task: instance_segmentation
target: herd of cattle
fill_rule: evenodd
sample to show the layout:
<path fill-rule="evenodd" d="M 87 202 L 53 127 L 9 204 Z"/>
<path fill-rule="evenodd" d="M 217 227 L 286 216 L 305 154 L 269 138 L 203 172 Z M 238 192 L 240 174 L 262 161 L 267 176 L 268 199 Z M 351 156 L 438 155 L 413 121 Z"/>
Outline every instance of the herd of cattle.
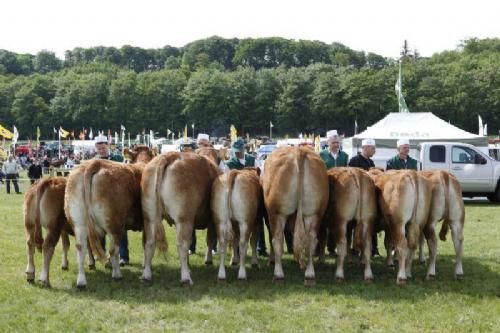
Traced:
<path fill-rule="evenodd" d="M 405 170 L 384 172 L 378 169 L 367 171 L 356 168 L 335 168 L 328 170 L 317 154 L 308 148 L 279 148 L 267 158 L 263 175 L 255 168 L 234 170 L 222 175 L 215 162 L 218 153 L 212 148 L 203 148 L 197 153 L 170 152 L 155 157 L 146 146 L 124 153 L 132 163 L 126 164 L 103 160 L 89 160 L 72 171 L 68 178 L 58 177 L 45 178 L 30 188 L 25 197 L 24 210 L 28 260 L 26 272 L 28 282 L 35 280 L 34 253 L 36 248 L 43 253 L 43 265 L 40 276 L 41 283 L 50 287 L 49 277 L 50 263 L 58 240 L 62 237 L 63 251 L 62 269 L 67 269 L 68 234 L 75 235 L 78 267 L 77 288 L 83 288 L 87 285 L 84 268 L 85 253 L 89 250 L 89 269 L 95 269 L 94 255 L 102 261 L 110 260 L 113 279 L 122 278 L 118 257 L 120 240 L 126 230 L 143 231 L 143 281 L 152 281 L 152 260 L 156 248 L 163 253 L 168 249 L 162 219 L 175 226 L 177 248 L 181 267 L 181 284 L 192 284 L 188 261 L 188 253 L 193 229 L 207 229 L 207 248 L 205 263 L 212 264 L 212 249 L 219 243 L 220 261 L 218 280 L 226 280 L 225 257 L 228 243 L 233 245 L 232 263 L 239 263 L 238 279 L 246 279 L 245 259 L 249 240 L 252 248 L 252 265 L 257 264 L 256 243 L 262 219 L 268 224 L 272 238 L 270 262 L 274 262 L 274 281 L 284 280 L 282 261 L 285 228 L 293 232 L 293 252 L 296 260 L 305 271 L 305 285 L 313 285 L 315 280 L 313 257 L 319 246 L 320 261 L 324 259 L 326 239 L 332 237 L 337 247 L 336 280 L 344 280 L 344 262 L 350 251 L 348 224 L 354 224 L 352 246 L 360 251 L 364 268 L 364 279 L 370 281 L 374 278 L 371 268 L 372 234 L 384 230 L 388 266 L 394 266 L 393 252 L 398 262 L 397 283 L 402 285 L 412 274 L 411 266 L 415 252 L 420 243 L 420 259 L 424 260 L 422 246 L 425 237 L 429 248 L 429 258 L 426 278 L 431 279 L 436 273 L 437 239 L 435 229 L 438 221 L 443 221 L 439 235 L 443 241 L 450 228 L 456 255 L 455 276 L 463 275 L 462 265 L 464 206 L 458 181 L 449 173 L 442 171 L 421 171 Z M 109 238 L 109 260 L 101 242 L 106 233 Z M 45 228 L 45 240 L 41 234 Z"/>

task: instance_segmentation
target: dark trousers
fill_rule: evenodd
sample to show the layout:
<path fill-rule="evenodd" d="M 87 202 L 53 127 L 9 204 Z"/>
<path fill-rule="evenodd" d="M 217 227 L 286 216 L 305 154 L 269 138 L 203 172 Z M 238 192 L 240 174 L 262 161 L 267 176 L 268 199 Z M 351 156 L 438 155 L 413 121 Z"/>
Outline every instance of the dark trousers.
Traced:
<path fill-rule="evenodd" d="M 128 239 L 128 235 L 126 231 L 125 232 L 122 237 L 119 248 L 119 255 L 120 259 L 122 259 L 127 262 L 129 262 L 129 258 Z M 101 238 L 101 244 L 104 250 L 106 249 L 106 238 L 105 236 Z"/>
<path fill-rule="evenodd" d="M 266 250 L 265 233 L 264 229 L 266 226 L 264 222 L 264 221 L 263 217 L 260 221 L 259 233 L 258 237 L 257 250 L 260 252 L 267 252 Z M 270 233 L 268 229 L 269 235 Z"/>
<path fill-rule="evenodd" d="M 7 174 L 6 177 L 6 188 L 7 194 L 10 194 L 10 183 L 12 180 L 16 193 L 20 193 L 18 184 L 17 175 L 18 174 Z"/>

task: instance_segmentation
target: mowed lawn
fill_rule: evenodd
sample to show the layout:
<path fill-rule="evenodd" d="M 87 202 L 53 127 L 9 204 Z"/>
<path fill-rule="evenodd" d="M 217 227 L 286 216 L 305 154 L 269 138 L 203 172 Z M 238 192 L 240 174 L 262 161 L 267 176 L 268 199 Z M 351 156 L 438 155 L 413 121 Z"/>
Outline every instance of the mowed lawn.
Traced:
<path fill-rule="evenodd" d="M 70 251 L 70 270 L 65 272 L 60 269 L 61 248 L 59 244 L 54 257 L 51 273 L 52 289 L 41 288 L 39 283 L 29 284 L 25 280 L 26 255 L 22 213 L 23 195 L 5 195 L 5 185 L 0 185 L 0 332 L 7 332 L 208 332 L 468 332 L 500 332 L 500 207 L 484 203 L 467 203 L 466 208 L 464 259 L 464 279 L 454 279 L 454 256 L 450 235 L 445 243 L 440 241 L 436 280 L 424 281 L 425 268 L 415 263 L 413 280 L 403 287 L 395 285 L 395 272 L 386 269 L 382 258 L 376 257 L 373 263 L 375 282 L 369 285 L 362 281 L 362 267 L 357 263 L 347 266 L 345 283 L 337 284 L 334 278 L 334 259 L 330 257 L 325 265 L 316 265 L 317 285 L 309 289 L 303 285 L 303 274 L 289 255 L 285 256 L 285 284 L 272 285 L 272 269 L 264 259 L 260 259 L 260 269 L 248 269 L 249 279 L 246 283 L 236 281 L 237 269 L 233 267 L 228 268 L 228 282 L 222 286 L 217 283 L 217 255 L 214 266 L 204 266 L 202 254 L 197 254 L 190 257 L 194 286 L 190 288 L 181 287 L 179 267 L 173 228 L 168 227 L 169 251 L 168 260 L 158 256 L 153 260 L 154 284 L 146 285 L 140 281 L 142 256 L 140 233 L 129 232 L 132 265 L 123 269 L 124 279 L 118 282 L 112 281 L 111 272 L 98 263 L 96 271 L 87 271 L 88 289 L 79 292 L 75 287 L 77 270 L 75 261 L 74 240 Z M 198 232 L 198 253 L 204 252 L 204 232 Z M 38 280 L 41 264 L 41 255 L 36 252 L 36 276 Z M 384 244 L 380 235 L 378 244 Z"/>

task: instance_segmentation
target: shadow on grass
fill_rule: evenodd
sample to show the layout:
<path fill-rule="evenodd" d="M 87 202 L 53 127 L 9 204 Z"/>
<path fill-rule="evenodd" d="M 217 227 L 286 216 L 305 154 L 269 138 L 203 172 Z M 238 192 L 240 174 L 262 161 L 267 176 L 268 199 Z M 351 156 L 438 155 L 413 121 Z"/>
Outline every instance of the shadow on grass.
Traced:
<path fill-rule="evenodd" d="M 423 299 L 430 295 L 463 295 L 488 299 L 500 297 L 500 273 L 490 269 L 495 265 L 492 261 L 469 257 L 465 258 L 463 263 L 466 276 L 460 279 L 454 278 L 454 256 L 444 255 L 438 257 L 436 278 L 431 281 L 424 281 L 426 269 L 416 261 L 413 266 L 413 278 L 404 286 L 396 286 L 396 272 L 387 270 L 383 258 L 377 257 L 372 264 L 375 281 L 369 284 L 363 282 L 363 268 L 359 262 L 346 265 L 346 281 L 340 284 L 335 282 L 334 273 L 334 260 L 330 257 L 324 265 L 315 264 L 317 280 L 316 286 L 309 288 L 303 285 L 303 273 L 289 255 L 284 257 L 285 282 L 281 285 L 272 284 L 273 268 L 264 261 L 260 260 L 260 268 L 247 270 L 248 282 L 237 281 L 237 267 L 226 266 L 228 281 L 222 285 L 217 282 L 218 261 L 216 256 L 214 266 L 206 266 L 200 262 L 191 265 L 192 276 L 194 287 L 182 287 L 179 282 L 180 272 L 176 262 L 171 257 L 168 263 L 163 260 L 155 260 L 153 267 L 153 284 L 145 284 L 139 280 L 142 272 L 140 265 L 127 266 L 122 270 L 124 277 L 121 281 L 112 281 L 110 271 L 100 267 L 95 271 L 87 271 L 87 288 L 81 292 L 75 288 L 76 272 L 75 268 L 63 273 L 66 279 L 73 279 L 72 288 L 64 289 L 53 289 L 53 293 L 64 293 L 80 298 L 87 298 L 94 301 L 103 301 L 110 300 L 133 304 L 167 303 L 180 304 L 199 300 L 203 298 L 264 302 L 272 302 L 281 297 L 323 296 L 328 295 L 332 297 L 343 296 L 359 298 L 369 301 L 394 302 Z"/>

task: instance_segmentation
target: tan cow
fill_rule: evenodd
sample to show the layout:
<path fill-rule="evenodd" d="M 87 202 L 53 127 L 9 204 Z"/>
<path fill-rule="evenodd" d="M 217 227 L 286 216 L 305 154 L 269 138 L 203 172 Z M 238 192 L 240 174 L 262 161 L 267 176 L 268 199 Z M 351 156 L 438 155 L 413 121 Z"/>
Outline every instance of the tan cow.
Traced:
<path fill-rule="evenodd" d="M 307 148 L 282 147 L 274 151 L 266 160 L 266 170 L 263 176 L 263 183 L 264 199 L 271 229 L 275 263 L 274 272 L 274 280 L 279 281 L 284 279 L 282 263 L 284 228 L 287 221 L 293 223 L 294 237 L 293 244 L 295 257 L 302 268 L 307 264 L 305 275 L 305 285 L 311 285 L 315 284 L 315 275 L 313 263 L 313 257 L 317 244 L 317 233 L 328 203 L 328 179 L 324 163 L 315 152 Z"/>
<path fill-rule="evenodd" d="M 215 245 L 216 239 L 216 232 L 211 218 L 210 205 L 210 198 L 212 185 L 219 172 L 216 165 L 206 158 L 194 153 L 186 153 L 171 152 L 155 157 L 145 168 L 141 186 L 142 190 L 142 206 L 144 214 L 144 222 L 146 239 L 144 271 L 142 277 L 143 281 L 152 281 L 151 261 L 154 254 L 155 236 L 155 226 L 161 223 L 162 218 L 166 218 L 167 222 L 171 225 L 175 224 L 178 251 L 181 265 L 181 283 L 191 285 L 192 281 L 188 265 L 188 250 L 191 243 L 193 228 L 200 229 L 207 228 L 207 253 L 205 259 L 206 264 L 212 262 L 212 249 Z"/>
<path fill-rule="evenodd" d="M 87 249 L 85 241 L 88 237 L 91 248 L 101 261 L 105 261 L 106 255 L 99 240 L 107 233 L 110 237 L 111 242 L 109 252 L 112 269 L 112 279 L 118 279 L 122 277 L 118 260 L 119 245 L 123 234 L 126 230 L 132 230 L 139 231 L 143 230 L 143 219 L 141 205 L 141 193 L 140 184 L 145 163 L 151 155 L 148 149 L 141 148 L 130 154 L 135 159 L 142 162 L 135 164 L 127 164 L 104 160 L 93 160 L 86 162 L 75 168 L 69 176 L 65 196 L 65 212 L 69 222 L 74 228 L 76 240 L 77 258 L 79 269 L 77 281 L 77 287 L 82 288 L 86 286 L 86 279 L 83 266 L 83 258 Z"/>
<path fill-rule="evenodd" d="M 429 250 L 429 263 L 426 278 L 430 279 L 434 277 L 436 273 L 437 240 L 436 239 L 435 227 L 438 221 L 443 220 L 443 224 L 439 235 L 441 240 L 445 240 L 447 231 L 450 227 L 456 255 L 455 270 L 455 274 L 458 278 L 463 275 L 462 261 L 463 247 L 463 231 L 465 216 L 465 212 L 461 187 L 458 181 L 453 175 L 448 172 L 439 170 L 433 171 L 420 171 L 419 174 L 429 180 L 432 185 L 432 198 L 429 217 L 428 221 L 424 229 L 424 234 L 428 244 Z M 425 261 L 422 248 L 423 238 L 422 236 L 420 246 L 420 260 Z"/>
<path fill-rule="evenodd" d="M 374 230 L 374 223 L 377 216 L 377 205 L 374 182 L 371 178 L 364 170 L 357 168 L 340 167 L 328 170 L 329 189 L 330 197 L 327 212 L 325 219 L 330 230 L 334 230 L 335 240 L 337 247 L 337 260 L 336 279 L 340 281 L 344 279 L 344 261 L 348 250 L 346 232 L 348 223 L 353 221 L 356 223 L 354 245 L 359 251 L 363 253 L 365 267 L 364 272 L 364 279 L 368 281 L 373 280 L 373 275 L 370 264 L 372 248 L 372 234 Z M 321 249 L 324 251 L 324 244 Z"/>
<path fill-rule="evenodd" d="M 257 220 L 263 218 L 263 203 L 262 190 L 258 174 L 256 170 L 242 169 L 244 170 L 232 170 L 216 178 L 212 187 L 211 206 L 213 219 L 219 240 L 220 262 L 218 277 L 219 281 L 223 281 L 227 278 L 224 263 L 227 243 L 232 240 L 233 242 L 233 257 L 232 262 L 236 262 L 234 257 L 237 253 L 236 249 L 239 249 L 239 260 L 240 266 L 237 279 L 244 280 L 248 279 L 245 267 L 245 263 L 248 241 L 252 237 L 251 245 L 252 249 L 252 266 L 258 265 L 257 252 L 257 246 L 258 228 L 261 224 Z"/>
<path fill-rule="evenodd" d="M 393 266 L 392 249 L 394 245 L 398 259 L 398 263 L 397 284 L 405 284 L 407 279 L 412 277 L 411 269 L 413 256 L 418 244 L 419 237 L 427 221 L 430 209 L 431 193 L 431 186 L 430 182 L 413 170 L 393 170 L 383 173 L 381 173 L 377 170 L 370 173 L 374 179 L 378 194 L 379 209 L 386 223 L 386 230 L 385 245 L 387 252 L 387 266 Z"/>
<path fill-rule="evenodd" d="M 50 287 L 50 282 L 49 277 L 51 260 L 54 252 L 55 247 L 60 237 L 62 238 L 63 250 L 62 264 L 61 269 L 68 270 L 68 262 L 67 255 L 69 247 L 69 241 L 68 234 L 74 234 L 64 215 L 64 195 L 67 181 L 65 177 L 51 177 L 42 179 L 29 188 L 25 195 L 24 204 L 24 215 L 25 229 L 27 241 L 27 253 L 28 261 L 26 272 L 28 282 L 33 282 L 35 277 L 34 255 L 35 247 L 43 253 L 43 264 L 40 276 L 40 280 L 45 287 Z M 89 268 L 95 268 L 95 264 L 93 256 L 89 252 Z M 46 235 L 44 240 L 42 234 L 42 228 L 46 230 Z"/>
<path fill-rule="evenodd" d="M 215 164 L 218 165 L 218 164 L 220 160 L 218 155 L 218 151 L 215 148 L 211 147 L 202 147 L 198 149 L 197 148 L 196 153 L 202 156 L 204 156 L 210 160 Z"/>

